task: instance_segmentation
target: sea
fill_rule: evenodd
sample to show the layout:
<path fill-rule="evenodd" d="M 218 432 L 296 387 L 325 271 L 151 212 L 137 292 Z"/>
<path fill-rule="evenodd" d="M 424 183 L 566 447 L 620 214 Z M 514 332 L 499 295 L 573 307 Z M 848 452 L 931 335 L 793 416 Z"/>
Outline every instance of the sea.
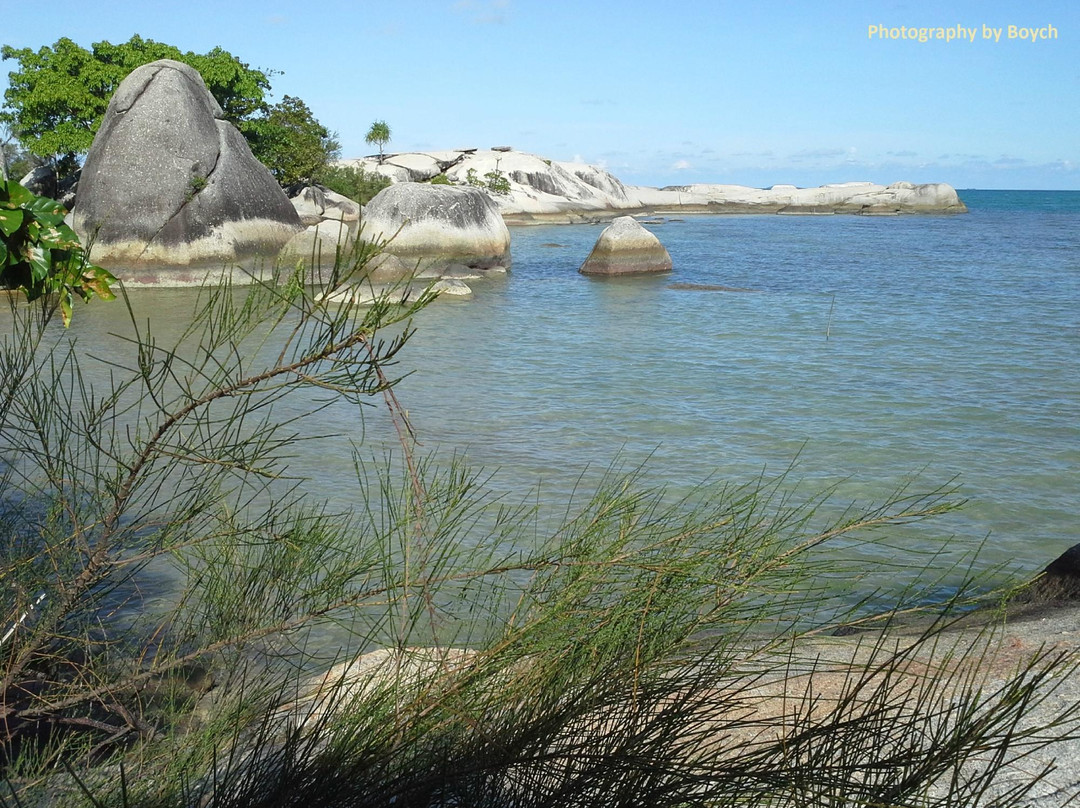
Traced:
<path fill-rule="evenodd" d="M 667 215 L 645 219 L 673 258 L 670 275 L 594 279 L 577 273 L 604 225 L 548 225 L 511 228 L 513 266 L 505 276 L 472 281 L 470 299 L 439 299 L 415 317 L 415 333 L 394 368 L 397 398 L 415 430 L 418 455 L 436 467 L 460 460 L 484 471 L 492 497 L 534 505 L 556 522 L 613 470 L 635 472 L 638 483 L 677 498 L 701 486 L 772 481 L 795 502 L 828 492 L 823 518 L 885 501 L 898 490 L 924 494 L 948 487 L 964 507 L 921 524 L 889 527 L 864 554 L 867 566 L 881 565 L 885 587 L 942 568 L 989 570 L 1001 580 L 1038 571 L 1080 538 L 1080 192 L 962 190 L 968 214 L 891 216 Z M 355 455 L 372 463 L 397 445 L 380 398 L 365 413 L 332 405 L 315 416 L 312 431 L 334 437 L 295 446 L 290 464 L 308 495 L 346 509 L 356 503 Z M 101 355 L 124 317 L 119 307 L 96 303 L 77 309 L 72 333 Z M 185 290 L 132 290 L 131 303 L 142 316 L 181 323 L 195 294 Z"/>
<path fill-rule="evenodd" d="M 887 538 L 878 556 L 909 556 L 914 569 L 940 548 L 979 553 L 975 567 L 1022 575 L 1036 572 L 1080 539 L 1080 192 L 961 191 L 969 214 L 889 217 L 744 215 L 672 216 L 646 225 L 668 249 L 675 267 L 669 276 L 596 280 L 577 273 L 603 225 L 513 227 L 513 269 L 503 281 L 473 283 L 473 300 L 438 303 L 420 318 L 411 348 L 417 371 L 397 391 L 426 450 L 466 453 L 471 462 L 497 470 L 495 481 L 512 489 L 540 486 L 540 500 L 561 503 L 612 467 L 643 467 L 642 480 L 682 494 L 705 480 L 740 484 L 784 474 L 784 484 L 808 495 L 827 490 L 835 509 L 881 502 L 903 486 L 920 493 L 954 485 L 963 508 Z"/>

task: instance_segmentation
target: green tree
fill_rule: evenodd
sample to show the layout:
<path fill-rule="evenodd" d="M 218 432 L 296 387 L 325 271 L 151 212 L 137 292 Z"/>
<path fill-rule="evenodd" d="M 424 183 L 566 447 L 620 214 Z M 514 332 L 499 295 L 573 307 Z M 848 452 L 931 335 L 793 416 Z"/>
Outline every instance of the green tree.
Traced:
<path fill-rule="evenodd" d="M 382 163 L 383 159 L 383 148 L 391 139 L 391 132 L 390 128 L 386 122 L 382 120 L 374 121 L 365 137 L 365 141 L 370 144 L 377 145 L 379 149 L 379 162 Z"/>
<path fill-rule="evenodd" d="M 280 102 L 269 108 L 265 115 L 250 122 L 249 137 L 254 155 L 268 167 L 280 185 L 289 186 L 299 182 L 311 183 L 340 153 L 340 146 L 333 133 L 320 123 L 301 99 L 286 95 Z"/>
<path fill-rule="evenodd" d="M 254 120 L 266 110 L 265 98 L 270 89 L 267 73 L 249 66 L 219 47 L 205 54 L 183 52 L 173 46 L 136 36 L 116 46 L 106 41 L 95 43 L 89 51 L 66 37 L 38 50 L 0 47 L 1 58 L 15 60 L 20 68 L 9 73 L 9 84 L 0 113 L 0 123 L 8 125 L 28 152 L 53 164 L 60 178 L 76 170 L 80 156 L 88 151 L 113 93 L 122 80 L 139 65 L 167 57 L 190 65 L 199 71 L 230 122 L 250 137 Z"/>

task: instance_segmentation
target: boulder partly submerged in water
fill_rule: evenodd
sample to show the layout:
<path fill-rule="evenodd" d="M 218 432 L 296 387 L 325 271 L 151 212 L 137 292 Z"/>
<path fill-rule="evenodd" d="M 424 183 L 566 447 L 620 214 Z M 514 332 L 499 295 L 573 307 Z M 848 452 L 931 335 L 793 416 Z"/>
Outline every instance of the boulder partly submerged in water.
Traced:
<path fill-rule="evenodd" d="M 482 270 L 508 266 L 510 262 L 510 234 L 495 204 L 486 192 L 476 189 L 402 182 L 382 190 L 366 205 L 361 238 L 378 243 L 386 241 L 385 251 L 414 266 L 422 273 L 438 273 L 439 269 L 456 265 Z"/>
<path fill-rule="evenodd" d="M 656 236 L 630 216 L 617 217 L 600 235 L 592 251 L 579 270 L 584 275 L 611 276 L 668 272 L 672 270 L 672 261 L 667 251 Z"/>
<path fill-rule="evenodd" d="M 195 69 L 174 60 L 160 60 L 137 68 L 121 83 L 110 102 L 83 168 L 72 218 L 74 229 L 93 243 L 92 259 L 108 267 L 157 267 L 223 264 L 258 255 L 272 257 L 302 226 L 297 212 L 268 170 L 252 154 L 246 140 L 225 116 Z"/>

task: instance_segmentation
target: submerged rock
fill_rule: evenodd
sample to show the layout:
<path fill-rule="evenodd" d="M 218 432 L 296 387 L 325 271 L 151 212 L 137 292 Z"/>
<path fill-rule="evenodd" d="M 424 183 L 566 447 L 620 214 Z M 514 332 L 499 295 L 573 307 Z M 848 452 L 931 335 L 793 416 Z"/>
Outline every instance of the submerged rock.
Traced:
<path fill-rule="evenodd" d="M 672 271 L 672 261 L 667 251 L 656 237 L 630 216 L 617 217 L 600 235 L 591 253 L 579 270 L 582 274 L 607 276 L 667 272 Z"/>
<path fill-rule="evenodd" d="M 382 190 L 365 208 L 363 238 L 378 242 L 389 240 L 384 250 L 423 271 L 443 269 L 455 265 L 482 269 L 510 264 L 510 234 L 495 204 L 486 193 L 478 189 L 409 183 L 402 183 Z"/>
<path fill-rule="evenodd" d="M 137 68 L 122 82 L 110 102 L 83 169 L 72 220 L 75 230 L 93 242 L 92 259 L 106 266 L 183 266 L 199 263 L 224 263 L 255 255 L 273 256 L 302 226 L 298 214 L 268 170 L 254 158 L 244 138 L 228 120 L 195 69 L 173 60 L 160 60 Z"/>

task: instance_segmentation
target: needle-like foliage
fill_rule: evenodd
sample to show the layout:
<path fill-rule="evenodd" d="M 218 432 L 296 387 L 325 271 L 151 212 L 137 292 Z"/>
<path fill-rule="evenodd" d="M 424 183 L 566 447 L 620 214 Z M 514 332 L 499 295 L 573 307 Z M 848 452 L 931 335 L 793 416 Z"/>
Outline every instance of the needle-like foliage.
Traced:
<path fill-rule="evenodd" d="M 1070 714 L 1032 722 L 1030 715 L 1072 663 L 1068 656 L 1043 654 L 998 679 L 981 663 L 987 645 L 949 632 L 973 592 L 965 585 L 916 631 L 869 633 L 822 648 L 818 638 L 845 610 L 823 605 L 835 594 L 836 559 L 826 552 L 954 508 L 951 491 L 899 492 L 886 503 L 827 516 L 822 501 L 789 498 L 783 479 L 740 486 L 706 485 L 679 502 L 647 483 L 643 472 L 610 473 L 592 495 L 567 504 L 563 519 L 498 501 L 465 463 L 418 456 L 407 419 L 394 394 L 395 362 L 429 296 L 359 308 L 328 303 L 298 270 L 243 288 L 204 288 L 184 332 L 166 341 L 131 310 L 131 332 L 103 390 L 83 376 L 87 358 L 76 341 L 15 306 L 0 350 L 2 478 L 0 569 L 7 605 L 0 643 L 0 764 L 9 786 L 0 804 L 407 806 L 963 806 L 1013 803 L 1039 776 L 1002 788 L 994 780 L 1015 761 L 1074 731 Z M 357 445 L 355 507 L 338 514 L 308 495 L 287 470 L 293 446 L 311 438 L 310 415 L 343 404 L 385 406 L 400 443 L 394 454 L 368 461 Z M 884 616 L 851 607 L 850 622 L 888 622 L 924 599 L 916 585 Z M 372 250 L 363 248 L 329 278 L 332 287 L 361 277 Z"/>

